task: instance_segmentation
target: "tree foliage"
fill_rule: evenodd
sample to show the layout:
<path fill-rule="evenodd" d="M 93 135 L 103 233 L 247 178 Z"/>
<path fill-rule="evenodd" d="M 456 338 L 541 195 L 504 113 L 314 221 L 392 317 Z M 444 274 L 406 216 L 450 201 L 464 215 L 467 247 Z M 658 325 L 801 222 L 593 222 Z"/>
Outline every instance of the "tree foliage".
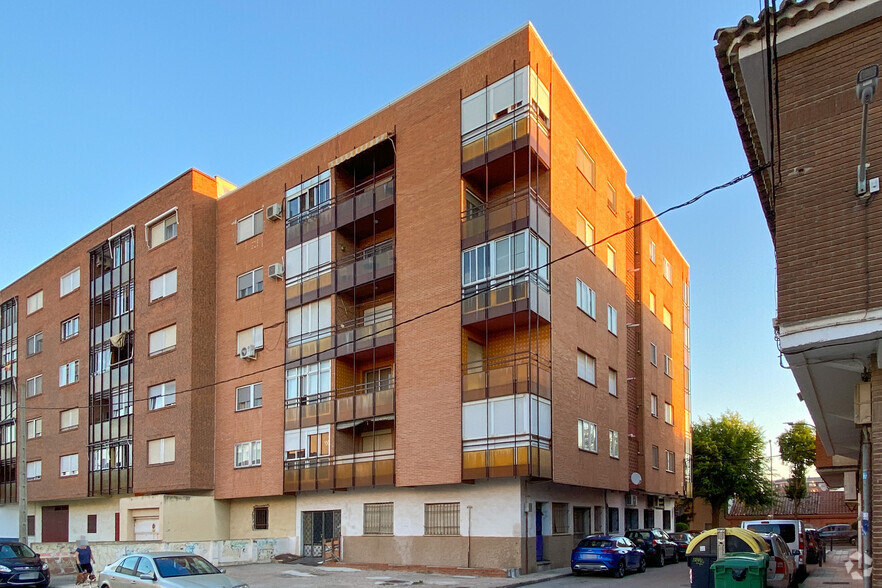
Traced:
<path fill-rule="evenodd" d="M 778 438 L 778 443 L 782 460 L 791 465 L 791 477 L 785 487 L 785 495 L 793 500 L 794 506 L 793 514 L 797 513 L 801 502 L 805 497 L 807 491 L 806 478 L 807 470 L 814 462 L 816 457 L 815 434 L 811 427 L 804 422 L 798 422 L 793 424 L 789 430 L 781 434 Z"/>
<path fill-rule="evenodd" d="M 719 526 L 720 509 L 733 497 L 749 506 L 769 505 L 774 500 L 774 491 L 768 476 L 768 463 L 764 451 L 765 442 L 763 431 L 753 422 L 744 421 L 738 413 L 729 411 L 717 419 L 710 417 L 701 420 L 693 427 L 694 495 L 705 499 L 712 507 L 712 523 L 714 527 Z"/>

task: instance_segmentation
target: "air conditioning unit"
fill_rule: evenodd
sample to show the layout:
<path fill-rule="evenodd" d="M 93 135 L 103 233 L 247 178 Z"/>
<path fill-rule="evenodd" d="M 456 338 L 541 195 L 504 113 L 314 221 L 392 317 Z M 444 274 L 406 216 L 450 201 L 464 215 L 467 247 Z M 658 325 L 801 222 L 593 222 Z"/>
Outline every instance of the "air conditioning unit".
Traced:
<path fill-rule="evenodd" d="M 275 263 L 269 265 L 268 270 L 268 275 L 270 278 L 281 279 L 285 279 L 284 271 L 284 267 L 282 263 Z"/>
<path fill-rule="evenodd" d="M 273 203 L 266 208 L 266 216 L 268 220 L 278 220 L 282 218 L 282 206 L 278 203 Z"/>
<path fill-rule="evenodd" d="M 253 360 L 257 358 L 256 349 L 254 345 L 249 345 L 242 348 L 239 353 L 240 358 L 245 359 L 249 359 Z"/>
<path fill-rule="evenodd" d="M 628 507 L 636 507 L 637 505 L 637 496 L 632 494 L 628 494 L 625 498 L 625 506 Z"/>

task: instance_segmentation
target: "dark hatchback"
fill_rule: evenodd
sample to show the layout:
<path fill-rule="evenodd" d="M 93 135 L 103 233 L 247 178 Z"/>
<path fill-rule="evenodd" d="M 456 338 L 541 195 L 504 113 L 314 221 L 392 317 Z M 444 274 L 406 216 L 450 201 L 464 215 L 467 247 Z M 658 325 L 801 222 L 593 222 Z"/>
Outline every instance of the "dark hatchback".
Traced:
<path fill-rule="evenodd" d="M 673 533 L 669 533 L 669 537 L 677 544 L 679 559 L 684 561 L 686 558 L 686 552 L 688 545 L 695 536 L 689 533 L 681 532 L 677 532 Z"/>
<path fill-rule="evenodd" d="M 47 588 L 50 583 L 50 574 L 48 564 L 42 561 L 40 557 L 27 546 L 16 541 L 1 541 L 0 546 L 0 586 L 35 586 L 41 588 Z"/>
<path fill-rule="evenodd" d="M 656 565 L 663 566 L 668 560 L 676 564 L 679 560 L 678 545 L 670 539 L 667 533 L 660 529 L 634 529 L 626 531 L 625 536 L 633 542 L 644 551 L 648 560 L 653 561 Z"/>

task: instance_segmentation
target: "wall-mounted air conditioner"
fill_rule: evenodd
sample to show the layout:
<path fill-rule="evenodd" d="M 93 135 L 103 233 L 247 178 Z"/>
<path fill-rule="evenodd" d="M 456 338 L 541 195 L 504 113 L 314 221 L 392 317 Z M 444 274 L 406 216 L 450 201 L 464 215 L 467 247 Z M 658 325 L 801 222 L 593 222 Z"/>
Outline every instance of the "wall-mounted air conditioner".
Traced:
<path fill-rule="evenodd" d="M 273 203 L 266 208 L 266 216 L 268 220 L 278 220 L 282 218 L 282 206 L 278 203 Z"/>
<path fill-rule="evenodd" d="M 254 345 L 249 345 L 241 348 L 239 355 L 241 359 L 249 359 L 253 360 L 256 359 L 256 349 Z"/>
<path fill-rule="evenodd" d="M 269 264 L 268 271 L 268 276 L 271 278 L 280 279 L 284 279 L 284 268 L 283 264 L 279 263 Z"/>

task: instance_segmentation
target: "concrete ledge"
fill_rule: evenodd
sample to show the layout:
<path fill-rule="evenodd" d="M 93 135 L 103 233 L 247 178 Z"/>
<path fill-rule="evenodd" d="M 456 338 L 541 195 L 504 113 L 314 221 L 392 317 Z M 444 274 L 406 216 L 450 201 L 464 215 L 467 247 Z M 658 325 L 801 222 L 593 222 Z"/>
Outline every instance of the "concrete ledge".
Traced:
<path fill-rule="evenodd" d="M 346 567 L 367 570 L 390 571 L 425 573 L 431 573 L 449 575 L 466 576 L 489 577 L 499 577 L 503 578 L 508 577 L 506 570 L 489 568 L 466 568 L 420 565 L 402 565 L 370 563 L 327 562 L 321 565 L 324 567 Z"/>

